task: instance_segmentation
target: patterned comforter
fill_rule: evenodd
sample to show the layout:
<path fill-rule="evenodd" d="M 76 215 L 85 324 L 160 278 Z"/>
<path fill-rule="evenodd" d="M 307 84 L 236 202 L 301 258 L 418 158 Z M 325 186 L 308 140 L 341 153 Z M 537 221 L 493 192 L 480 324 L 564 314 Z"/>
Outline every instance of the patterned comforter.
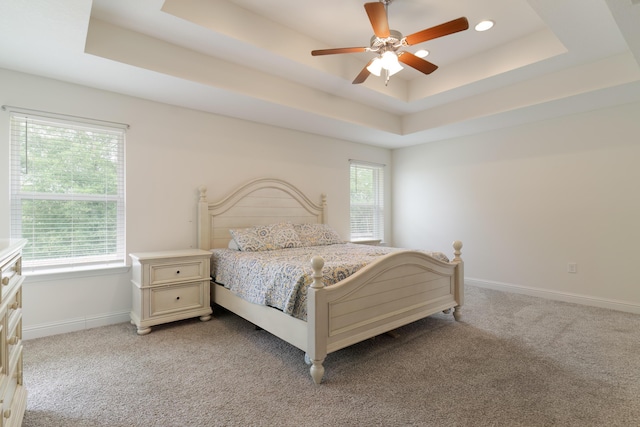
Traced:
<path fill-rule="evenodd" d="M 324 284 L 328 286 L 346 278 L 379 257 L 402 249 L 346 243 L 341 244 L 252 252 L 248 252 L 225 249 L 213 249 L 211 274 L 215 282 L 224 286 L 240 297 L 250 302 L 274 307 L 289 315 L 306 321 L 307 314 L 307 287 L 311 284 L 313 271 L 311 267 L 311 258 L 320 255 L 325 261 L 323 272 Z M 440 261 L 449 262 L 448 258 L 441 252 L 424 252 Z"/>

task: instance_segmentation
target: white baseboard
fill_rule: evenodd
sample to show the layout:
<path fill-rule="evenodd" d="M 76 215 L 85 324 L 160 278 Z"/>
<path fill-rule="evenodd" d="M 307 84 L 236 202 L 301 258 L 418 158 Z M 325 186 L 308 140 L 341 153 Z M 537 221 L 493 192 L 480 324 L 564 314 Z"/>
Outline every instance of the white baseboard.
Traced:
<path fill-rule="evenodd" d="M 521 294 L 583 305 L 610 309 L 637 314 L 640 314 L 640 304 L 629 303 L 627 302 L 607 299 L 543 289 L 512 284 L 485 280 L 465 277 L 465 284 L 485 288 Z"/>
<path fill-rule="evenodd" d="M 114 313 L 84 318 L 68 319 L 63 321 L 23 327 L 23 340 L 27 340 L 37 338 L 65 333 L 87 329 L 130 321 L 129 312 Z"/>

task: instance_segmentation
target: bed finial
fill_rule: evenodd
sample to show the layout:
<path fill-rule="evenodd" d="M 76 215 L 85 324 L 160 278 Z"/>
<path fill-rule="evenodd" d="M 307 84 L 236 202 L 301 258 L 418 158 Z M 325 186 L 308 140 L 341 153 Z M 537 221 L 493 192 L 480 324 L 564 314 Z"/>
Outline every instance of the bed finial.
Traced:
<path fill-rule="evenodd" d="M 461 250 L 463 245 L 461 241 L 457 240 L 453 242 L 454 254 L 454 261 L 461 261 L 461 256 L 460 258 L 461 252 Z"/>
<path fill-rule="evenodd" d="M 312 257 L 311 264 L 314 272 L 312 278 L 313 276 L 313 281 L 310 287 L 318 289 L 319 288 L 323 288 L 324 286 L 322 279 L 323 278 L 322 271 L 324 264 L 324 259 L 319 256 Z"/>
<path fill-rule="evenodd" d="M 198 187 L 200 195 L 199 202 L 207 202 L 207 194 L 206 196 L 207 191 L 207 187 L 205 186 L 201 186 L 199 188 Z"/>

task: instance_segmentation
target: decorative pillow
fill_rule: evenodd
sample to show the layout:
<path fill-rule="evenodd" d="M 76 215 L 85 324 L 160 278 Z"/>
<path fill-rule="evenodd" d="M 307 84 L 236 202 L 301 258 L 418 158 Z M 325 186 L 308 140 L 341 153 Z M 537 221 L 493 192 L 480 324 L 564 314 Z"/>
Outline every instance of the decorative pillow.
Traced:
<path fill-rule="evenodd" d="M 307 247 L 310 246 L 316 246 L 338 244 L 345 243 L 334 229 L 325 224 L 294 224 L 293 226 L 299 237 L 303 246 Z"/>
<path fill-rule="evenodd" d="M 228 245 L 228 249 L 232 250 L 239 251 L 240 249 L 238 245 L 234 239 L 233 238 L 229 241 Z"/>
<path fill-rule="evenodd" d="M 230 233 L 241 251 L 262 251 L 288 248 L 301 247 L 302 244 L 292 224 L 290 223 L 280 223 L 241 229 L 230 229 Z"/>
<path fill-rule="evenodd" d="M 240 250 L 253 251 L 261 250 L 265 245 L 257 236 L 254 229 L 250 228 L 246 228 L 242 229 L 231 229 L 229 230 L 233 240 L 236 244 Z"/>

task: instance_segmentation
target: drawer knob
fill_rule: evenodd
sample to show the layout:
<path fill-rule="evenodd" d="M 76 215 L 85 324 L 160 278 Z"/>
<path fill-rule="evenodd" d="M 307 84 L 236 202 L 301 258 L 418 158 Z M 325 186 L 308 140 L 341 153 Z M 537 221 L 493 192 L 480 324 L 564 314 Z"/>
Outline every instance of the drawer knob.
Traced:
<path fill-rule="evenodd" d="M 7 343 L 10 345 L 14 345 L 18 343 L 19 339 L 17 336 L 13 336 L 7 340 Z"/>
<path fill-rule="evenodd" d="M 4 418 L 10 418 L 11 416 L 11 409 L 6 409 L 3 413 Z"/>
<path fill-rule="evenodd" d="M 2 285 L 6 285 L 5 286 L 9 284 L 9 279 L 10 281 L 9 277 L 4 277 L 2 280 Z"/>
<path fill-rule="evenodd" d="M 18 302 L 16 301 L 14 302 L 10 305 L 10 309 L 14 310 L 18 308 L 19 306 Z"/>

